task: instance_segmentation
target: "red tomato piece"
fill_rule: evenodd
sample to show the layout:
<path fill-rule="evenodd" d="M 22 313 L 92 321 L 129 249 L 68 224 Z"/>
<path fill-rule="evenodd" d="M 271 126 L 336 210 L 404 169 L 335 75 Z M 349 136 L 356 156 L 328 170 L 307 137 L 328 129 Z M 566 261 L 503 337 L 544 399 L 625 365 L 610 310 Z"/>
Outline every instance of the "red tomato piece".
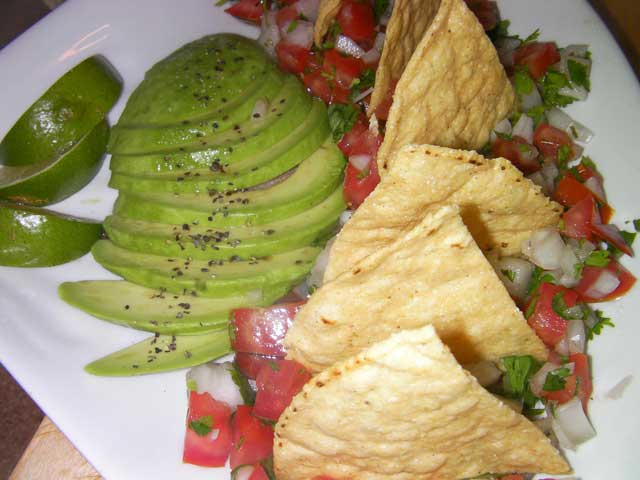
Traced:
<path fill-rule="evenodd" d="M 262 465 L 258 464 L 254 465 L 254 470 L 249 477 L 248 480 L 269 480 L 269 478 Z"/>
<path fill-rule="evenodd" d="M 274 431 L 272 426 L 253 415 L 253 407 L 244 405 L 245 406 L 238 406 L 232 421 L 233 442 L 233 446 L 230 457 L 230 465 L 232 469 L 242 465 L 254 464 L 266 459 L 272 455 Z"/>
<path fill-rule="evenodd" d="M 278 304 L 264 308 L 240 308 L 233 311 L 230 326 L 231 347 L 234 351 L 272 356 L 285 356 L 286 352 L 282 343 L 285 335 L 295 316 L 305 302 Z"/>
<path fill-rule="evenodd" d="M 277 359 L 279 357 L 271 357 L 247 353 L 236 353 L 234 361 L 241 372 L 249 379 L 256 379 L 257 376 L 261 368 L 269 362 Z"/>
<path fill-rule="evenodd" d="M 315 70 L 308 73 L 305 73 L 303 77 L 303 82 L 309 92 L 313 95 L 320 98 L 326 103 L 330 103 L 333 97 L 333 93 L 328 81 L 321 71 Z"/>
<path fill-rule="evenodd" d="M 610 259 L 608 264 L 604 267 L 584 266 L 579 284 L 574 288 L 582 300 L 589 303 L 607 301 L 621 297 L 629 291 L 636 282 L 636 278 L 625 268 L 614 259 Z M 592 287 L 605 270 L 614 274 L 620 282 L 617 288 L 609 294 L 602 296 L 595 296 L 591 290 Z"/>
<path fill-rule="evenodd" d="M 373 9 L 371 3 L 367 1 L 345 0 L 342 4 L 337 16 L 337 21 L 341 28 L 342 33 L 361 45 L 367 50 L 372 47 L 375 34 L 375 30 L 376 24 Z"/>
<path fill-rule="evenodd" d="M 487 0 L 465 0 L 466 3 L 470 10 L 475 14 L 485 31 L 489 31 L 497 26 L 499 14 L 496 2 Z"/>
<path fill-rule="evenodd" d="M 310 58 L 310 51 L 302 47 L 284 42 L 279 42 L 275 48 L 279 66 L 284 71 L 296 74 L 297 73 L 303 73 L 309 62 Z"/>
<path fill-rule="evenodd" d="M 569 401 L 576 395 L 577 381 L 576 377 L 573 373 L 565 378 L 565 384 L 563 389 L 555 391 L 542 391 L 541 395 L 549 400 L 555 401 L 561 404 Z"/>
<path fill-rule="evenodd" d="M 344 135 L 338 144 L 338 146 L 344 155 L 347 157 L 351 156 L 353 152 L 352 151 L 356 145 L 357 145 L 368 131 L 368 127 L 365 122 L 367 120 L 358 120 L 354 125 L 352 129 Z"/>
<path fill-rule="evenodd" d="M 593 236 L 592 229 L 593 223 L 599 221 L 595 199 L 592 195 L 588 195 L 582 200 L 577 203 L 564 213 L 562 217 L 564 225 L 563 234 L 571 238 L 591 240 Z"/>
<path fill-rule="evenodd" d="M 360 59 L 342 54 L 338 51 L 334 49 L 325 51 L 324 56 L 323 71 L 333 78 L 337 85 L 347 89 L 350 89 L 354 80 L 359 77 L 365 67 L 364 62 Z"/>
<path fill-rule="evenodd" d="M 577 353 L 569 355 L 569 362 L 574 363 L 574 375 L 578 378 L 577 387 L 577 395 L 580 399 L 583 405 L 584 410 L 587 411 L 588 403 L 593 391 L 589 361 L 588 356 L 582 353 Z"/>
<path fill-rule="evenodd" d="M 541 165 L 536 150 L 522 138 L 518 136 L 514 136 L 512 140 L 504 139 L 499 137 L 492 143 L 492 154 L 497 157 L 502 157 L 509 160 L 520 170 L 526 174 L 533 173 L 541 169 Z"/>
<path fill-rule="evenodd" d="M 574 177 L 570 172 L 566 172 L 562 178 L 558 182 L 553 196 L 555 200 L 564 205 L 570 207 L 575 205 L 589 197 L 593 198 L 592 192 Z"/>
<path fill-rule="evenodd" d="M 200 394 L 191 390 L 189 397 L 189 406 L 186 424 L 186 432 L 184 444 L 183 462 L 206 467 L 219 467 L 224 466 L 231 450 L 232 440 L 230 419 L 232 410 L 226 403 L 217 401 L 207 393 Z M 211 432 L 202 435 L 195 430 L 193 422 L 210 423 Z"/>
<path fill-rule="evenodd" d="M 387 91 L 383 100 L 379 103 L 374 112 L 376 116 L 379 120 L 387 120 L 389 112 L 393 102 L 393 97 L 398 81 L 397 79 L 393 80 L 388 91 Z"/>
<path fill-rule="evenodd" d="M 293 6 L 287 6 L 277 11 L 276 17 L 276 23 L 279 28 L 283 29 L 291 22 L 295 20 L 299 17 L 299 13 L 297 9 Z"/>
<path fill-rule="evenodd" d="M 521 46 L 515 52 L 514 57 L 514 61 L 516 65 L 526 66 L 532 76 L 537 80 L 541 79 L 545 74 L 549 66 L 557 63 L 560 59 L 560 55 L 554 42 L 532 42 Z"/>
<path fill-rule="evenodd" d="M 262 15 L 264 11 L 263 5 L 260 0 L 239 0 L 239 1 L 224 11 L 240 19 L 260 25 Z"/>
<path fill-rule="evenodd" d="M 630 256 L 634 256 L 634 253 L 631 247 L 626 243 L 617 226 L 610 224 L 602 224 L 599 222 L 594 222 L 592 226 L 592 232 L 598 237 L 616 247 L 617 249 Z"/>
<path fill-rule="evenodd" d="M 260 370 L 256 379 L 257 394 L 253 413 L 257 416 L 270 420 L 277 421 L 284 410 L 290 403 L 292 399 L 310 379 L 311 375 L 302 365 L 297 362 L 289 360 L 275 360 L 270 362 Z"/>
<path fill-rule="evenodd" d="M 528 313 L 532 307 L 533 310 L 527 320 L 529 325 L 533 328 L 536 333 L 547 346 L 552 347 L 564 338 L 567 327 L 567 321 L 560 316 L 553 308 L 553 300 L 557 293 L 562 293 L 564 302 L 567 307 L 571 307 L 575 306 L 578 298 L 578 294 L 571 290 L 549 283 L 545 282 L 540 285 L 538 290 L 533 296 L 526 310 Z"/>
<path fill-rule="evenodd" d="M 570 152 L 567 160 L 575 159 L 576 153 L 573 142 L 567 133 L 548 124 L 544 123 L 540 123 L 534 132 L 534 144 L 545 157 L 549 157 L 557 160 L 559 147 L 565 146 L 569 148 Z"/>
<path fill-rule="evenodd" d="M 358 208 L 376 187 L 380 181 L 376 160 L 373 157 L 368 168 L 364 171 L 360 171 L 350 163 L 347 166 L 345 173 L 344 186 L 343 194 L 345 201 L 350 208 Z"/>

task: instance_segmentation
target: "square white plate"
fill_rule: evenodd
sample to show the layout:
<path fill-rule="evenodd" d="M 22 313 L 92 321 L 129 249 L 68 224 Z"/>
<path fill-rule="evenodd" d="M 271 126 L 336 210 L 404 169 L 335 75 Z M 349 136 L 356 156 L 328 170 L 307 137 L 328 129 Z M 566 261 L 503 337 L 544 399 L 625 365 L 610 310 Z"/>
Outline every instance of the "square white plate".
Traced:
<path fill-rule="evenodd" d="M 97 378 L 83 372 L 84 364 L 142 339 L 148 335 L 103 322 L 66 305 L 56 296 L 57 285 L 63 281 L 114 278 L 87 256 L 60 267 L 41 269 L 0 268 L 0 360 L 55 423 L 107 479 L 229 479 L 227 470 L 205 469 L 181 464 L 186 406 L 184 371 L 131 378 Z M 211 33 L 229 31 L 256 37 L 258 31 L 231 18 L 209 0 L 69 0 L 0 52 L 0 139 L 9 129 L 22 112 L 60 76 L 88 56 L 103 54 L 124 79 L 124 93 L 109 117 L 115 123 L 128 97 L 151 65 L 185 43 Z M 575 43 L 589 43 L 593 54 L 592 93 L 587 102 L 570 107 L 569 113 L 595 131 L 597 135 L 586 151 L 597 163 L 604 174 L 611 203 L 617 208 L 615 221 L 626 230 L 633 227 L 622 222 L 640 216 L 640 163 L 634 142 L 640 132 L 640 88 L 619 47 L 585 0 L 513 0 L 501 3 L 503 17 L 512 20 L 512 31 L 524 36 L 540 27 L 543 39 L 556 40 L 560 46 Z M 621 301 L 601 306 L 617 323 L 591 344 L 596 390 L 589 410 L 599 436 L 568 456 L 580 479 L 588 480 L 640 478 L 640 466 L 634 439 L 640 429 L 638 410 L 640 365 L 635 356 L 640 329 L 635 313 L 640 310 L 637 289 Z M 116 193 L 106 187 L 109 175 L 107 163 L 91 184 L 73 197 L 53 207 L 57 211 L 98 219 L 109 215 Z M 629 373 L 635 377 L 620 400 L 608 400 L 604 393 Z M 640 275 L 639 261 L 625 258 L 625 264 Z"/>

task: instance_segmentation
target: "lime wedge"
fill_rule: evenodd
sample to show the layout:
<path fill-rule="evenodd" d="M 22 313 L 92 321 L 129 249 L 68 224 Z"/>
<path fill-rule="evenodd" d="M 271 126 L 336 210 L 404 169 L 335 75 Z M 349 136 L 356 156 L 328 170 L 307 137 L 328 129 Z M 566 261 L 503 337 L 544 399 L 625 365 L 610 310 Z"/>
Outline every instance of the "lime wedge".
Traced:
<path fill-rule="evenodd" d="M 78 258 L 89 252 L 92 246 L 102 235 L 102 224 L 83 221 L 76 218 L 62 215 L 48 210 L 4 204 L 0 204 L 0 265 L 22 267 L 41 267 L 58 265 Z"/>
<path fill-rule="evenodd" d="M 101 57 L 92 57 L 79 64 L 64 75 L 37 100 L 19 119 L 0 143 L 0 164 L 11 166 L 26 165 L 36 163 L 59 156 L 67 151 L 103 119 L 117 100 L 122 90 L 121 80 L 113 68 Z"/>

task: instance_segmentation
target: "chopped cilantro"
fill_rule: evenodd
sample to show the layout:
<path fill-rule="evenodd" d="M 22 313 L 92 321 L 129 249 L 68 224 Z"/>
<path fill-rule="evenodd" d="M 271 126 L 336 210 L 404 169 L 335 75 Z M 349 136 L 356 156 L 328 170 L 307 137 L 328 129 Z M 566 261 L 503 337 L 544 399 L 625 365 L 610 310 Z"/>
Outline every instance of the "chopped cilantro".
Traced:
<path fill-rule="evenodd" d="M 561 88 L 569 86 L 569 80 L 565 75 L 552 69 L 548 69 L 545 75 L 542 79 L 540 83 L 542 91 L 542 97 L 545 105 L 549 107 L 564 107 L 576 101 L 573 97 L 562 95 L 558 92 Z"/>
<path fill-rule="evenodd" d="M 553 275 L 536 266 L 534 269 L 531 279 L 528 286 L 526 295 L 529 296 L 533 294 L 539 287 L 543 283 L 554 283 L 555 279 Z"/>
<path fill-rule="evenodd" d="M 566 169 L 567 165 L 572 152 L 570 147 L 566 145 L 562 145 L 558 148 L 557 155 L 557 161 L 559 169 Z"/>
<path fill-rule="evenodd" d="M 226 4 L 230 0 L 219 0 L 215 2 L 215 6 L 221 6 Z"/>
<path fill-rule="evenodd" d="M 602 333 L 602 329 L 606 326 L 615 327 L 615 325 L 610 318 L 604 316 L 603 312 L 599 310 L 596 310 L 593 312 L 596 318 L 596 323 L 588 329 L 587 334 L 588 340 L 593 340 L 596 335 L 600 335 Z"/>
<path fill-rule="evenodd" d="M 364 179 L 365 178 L 369 175 L 370 171 L 371 170 L 367 168 L 367 169 L 361 171 L 357 174 L 357 178 L 360 180 Z"/>
<path fill-rule="evenodd" d="M 375 72 L 372 68 L 367 68 L 362 72 L 358 78 L 354 79 L 351 85 L 351 99 L 354 99 L 360 95 L 364 91 L 372 87 L 373 87 L 375 79 Z"/>
<path fill-rule="evenodd" d="M 489 33 L 492 38 L 496 39 L 504 37 L 510 37 L 508 30 L 510 25 L 510 20 L 500 20 L 497 24 Z"/>
<path fill-rule="evenodd" d="M 593 250 L 585 260 L 585 265 L 597 267 L 605 267 L 609 262 L 609 258 L 610 252 L 603 250 Z"/>
<path fill-rule="evenodd" d="M 189 392 L 192 391 L 197 391 L 198 388 L 197 383 L 195 380 L 191 379 L 187 379 L 187 389 Z"/>
<path fill-rule="evenodd" d="M 584 64 L 580 62 L 573 60 L 569 59 L 567 63 L 570 78 L 572 83 L 578 86 L 584 87 L 588 91 L 590 91 L 590 85 L 588 67 Z"/>
<path fill-rule="evenodd" d="M 233 381 L 239 388 L 239 390 L 245 404 L 248 405 L 253 405 L 255 402 L 255 397 L 256 395 L 254 391 L 251 387 L 246 376 L 241 372 L 234 362 L 233 367 L 229 369 L 229 372 Z"/>
<path fill-rule="evenodd" d="M 597 172 L 597 168 L 593 160 L 589 157 L 585 155 L 581 158 L 581 163 L 587 167 Z"/>
<path fill-rule="evenodd" d="M 515 92 L 519 95 L 525 95 L 529 94 L 536 88 L 535 83 L 533 79 L 526 71 L 522 69 L 518 69 L 514 74 L 513 79 Z"/>
<path fill-rule="evenodd" d="M 268 363 L 269 367 L 275 372 L 276 372 L 280 371 L 280 367 L 278 363 L 272 360 L 271 359 Z"/>
<path fill-rule="evenodd" d="M 526 113 L 529 117 L 533 119 L 534 123 L 534 127 L 536 127 L 544 120 L 547 109 L 546 105 L 539 105 L 529 109 Z"/>
<path fill-rule="evenodd" d="M 512 135 L 506 133 L 495 131 L 494 130 L 495 135 L 499 138 L 504 140 L 511 141 L 512 139 Z"/>
<path fill-rule="evenodd" d="M 350 131 L 353 127 L 357 119 L 359 111 L 357 107 L 352 104 L 340 104 L 336 103 L 329 106 L 328 111 L 329 123 L 334 141 L 338 142 L 344 134 Z"/>
<path fill-rule="evenodd" d="M 552 307 L 555 312 L 561 317 L 566 320 L 575 320 L 582 319 L 584 315 L 580 306 L 576 305 L 572 307 L 567 306 L 564 300 L 564 292 L 562 291 L 555 294 L 552 300 Z"/>
<path fill-rule="evenodd" d="M 635 232 L 631 232 L 622 230 L 620 233 L 626 244 L 630 247 L 632 246 L 634 242 L 637 235 L 637 233 Z"/>
<path fill-rule="evenodd" d="M 529 385 L 529 379 L 540 369 L 541 365 L 536 359 L 531 356 L 508 356 L 502 358 L 503 365 L 506 371 L 504 385 L 505 391 L 510 397 L 523 400 L 525 407 L 529 408 L 533 408 L 537 402 L 537 398 L 531 391 Z"/>
<path fill-rule="evenodd" d="M 568 367 L 562 367 L 548 373 L 545 379 L 545 382 L 543 386 L 543 390 L 548 391 L 559 391 L 563 389 L 566 383 L 566 379 L 571 373 Z"/>
<path fill-rule="evenodd" d="M 501 269 L 501 273 L 506 277 L 510 280 L 508 281 L 514 282 L 515 278 L 516 275 L 514 271 L 509 269 Z"/>
<path fill-rule="evenodd" d="M 390 0 L 374 0 L 374 14 L 377 21 L 381 20 L 380 19 L 388 9 L 390 2 Z"/>
<path fill-rule="evenodd" d="M 298 24 L 298 20 L 296 19 L 294 19 L 294 20 L 290 22 L 287 28 L 287 33 L 291 33 L 292 32 L 297 28 Z"/>
<path fill-rule="evenodd" d="M 334 48 L 336 39 L 342 32 L 341 28 L 338 22 L 335 19 L 330 26 L 327 32 L 325 41 L 322 45 L 322 49 L 330 49 Z"/>
<path fill-rule="evenodd" d="M 262 460 L 260 463 L 266 473 L 269 480 L 276 480 L 276 477 L 274 471 L 273 461 L 273 457 L 271 456 L 266 459 Z"/>
<path fill-rule="evenodd" d="M 209 416 L 203 416 L 196 420 L 189 421 L 189 428 L 193 431 L 199 436 L 205 436 L 209 434 L 212 430 L 213 424 L 213 420 L 212 416 L 208 415 Z"/>
<path fill-rule="evenodd" d="M 533 32 L 522 41 L 522 45 L 523 45 L 537 41 L 540 35 L 540 31 L 541 30 L 537 29 Z"/>
<path fill-rule="evenodd" d="M 634 219 L 633 221 L 634 229 L 637 231 L 635 232 L 640 232 L 640 219 Z"/>

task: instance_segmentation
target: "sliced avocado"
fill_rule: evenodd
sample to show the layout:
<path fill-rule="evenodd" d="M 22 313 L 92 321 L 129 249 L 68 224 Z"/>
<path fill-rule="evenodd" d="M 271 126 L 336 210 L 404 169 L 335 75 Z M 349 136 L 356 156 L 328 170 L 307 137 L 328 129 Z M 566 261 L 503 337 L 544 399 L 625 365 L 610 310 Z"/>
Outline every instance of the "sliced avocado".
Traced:
<path fill-rule="evenodd" d="M 233 130 L 236 125 L 243 127 L 250 125 L 247 120 L 253 119 L 253 123 L 261 119 L 262 115 L 253 118 L 252 114 L 257 102 L 261 101 L 270 104 L 282 89 L 284 77 L 277 69 L 271 68 L 264 73 L 241 98 L 242 102 L 234 108 L 214 110 L 210 116 L 197 121 L 185 120 L 176 125 L 164 126 L 145 126 L 129 127 L 118 124 L 113 128 L 110 143 L 110 150 L 128 154 L 135 150 L 142 151 L 156 151 L 158 146 L 166 147 L 176 150 L 193 142 L 204 141 L 208 137 L 207 143 L 214 144 L 214 138 L 225 132 Z"/>
<path fill-rule="evenodd" d="M 272 100 L 267 114 L 256 119 L 249 116 L 241 123 L 236 124 L 231 128 L 219 133 L 215 131 L 200 137 L 197 132 L 184 139 L 178 138 L 170 138 L 170 144 L 149 144 L 144 137 L 135 135 L 135 130 L 120 130 L 114 127 L 115 133 L 109 145 L 109 152 L 118 155 L 133 155 L 155 153 L 167 154 L 176 151 L 189 152 L 202 150 L 204 147 L 221 149 L 223 152 L 236 150 L 255 153 L 276 143 L 286 136 L 302 122 L 307 115 L 312 103 L 311 98 L 306 94 L 302 85 L 295 77 L 286 77 L 279 92 Z M 223 164 L 228 162 L 222 159 Z"/>
<path fill-rule="evenodd" d="M 101 319 L 135 329 L 156 332 L 162 334 L 197 334 L 226 327 L 229 316 L 229 311 L 236 308 L 269 305 L 289 291 L 290 285 L 271 285 L 264 289 L 257 289 L 222 298 L 208 298 L 197 296 L 196 292 L 186 292 L 182 294 L 173 294 L 160 289 L 151 289 L 128 282 L 116 280 L 117 281 L 90 281 L 66 282 L 60 285 L 58 291 L 60 298 L 71 305 Z"/>
<path fill-rule="evenodd" d="M 108 122 L 104 118 L 68 150 L 59 156 L 38 163 L 20 166 L 7 166 L 0 168 L 0 198 L 28 205 L 48 205 L 62 200 L 77 192 L 92 180 L 100 168 L 104 154 L 109 132 Z"/>
<path fill-rule="evenodd" d="M 119 97 L 122 89 L 121 79 L 109 63 L 103 57 L 91 57 L 78 64 L 59 79 L 20 117 L 0 143 L 0 164 L 11 166 L 28 165 L 54 159 L 68 151 L 103 119 Z"/>
<path fill-rule="evenodd" d="M 23 267 L 42 267 L 58 265 L 71 261 L 88 253 L 93 245 L 103 233 L 101 224 L 67 216 L 47 210 L 0 203 L 0 265 Z"/>
<path fill-rule="evenodd" d="M 176 125 L 185 120 L 196 122 L 221 108 L 230 110 L 238 105 L 252 88 L 262 72 L 274 67 L 273 63 L 266 55 L 258 43 L 245 37 L 233 34 L 218 34 L 207 36 L 187 44 L 153 66 L 146 74 L 144 79 L 128 100 L 126 107 L 118 122 L 122 126 L 135 127 Z"/>
<path fill-rule="evenodd" d="M 130 175 L 113 171 L 109 185 L 113 188 L 125 191 L 140 192 L 165 192 L 174 193 L 220 191 L 252 187 L 283 174 L 307 158 L 327 140 L 329 133 L 329 128 L 324 107 L 318 103 L 314 103 L 314 107 L 305 121 L 287 137 L 270 149 L 238 164 L 233 164 L 222 171 L 223 167 L 217 164 L 208 169 L 155 173 L 151 170 L 146 174 L 136 174 Z M 114 166 L 113 157 L 111 163 L 112 169 L 125 167 L 124 165 Z"/>
<path fill-rule="evenodd" d="M 288 283 L 293 286 L 308 274 L 321 249 L 317 247 L 307 247 L 270 256 L 253 259 L 246 261 L 230 262 L 199 260 L 169 257 L 130 251 L 119 247 L 109 240 L 101 240 L 94 245 L 92 253 L 97 262 L 107 269 L 133 283 L 155 289 L 163 288 L 168 292 L 196 291 L 198 295 L 210 297 L 235 295 L 239 292 L 267 288 L 271 285 Z"/>
<path fill-rule="evenodd" d="M 307 159 L 302 162 L 293 174 L 279 183 L 269 188 L 220 193 L 213 191 L 206 193 L 139 193 L 121 192 L 114 208 L 114 212 L 117 216 L 162 223 L 191 224 L 216 228 L 223 227 L 266 223 L 297 214 L 316 205 L 327 197 L 342 181 L 345 159 L 333 142 L 327 141 Z"/>
<path fill-rule="evenodd" d="M 191 258 L 201 260 L 248 260 L 300 248 L 326 239 L 326 235 L 334 231 L 340 214 L 345 208 L 341 187 L 337 187 L 329 197 L 315 207 L 291 217 L 262 225 L 233 227 L 223 230 L 217 230 L 200 226 L 188 227 L 185 231 L 185 225 L 170 225 L 130 219 L 114 215 L 104 220 L 104 227 L 109 237 L 116 245 L 129 250 L 181 258 Z"/>
<path fill-rule="evenodd" d="M 99 376 L 128 376 L 162 372 L 191 367 L 200 364 L 217 359 L 231 352 L 229 337 L 226 329 L 205 334 L 185 336 L 155 335 L 140 342 L 104 357 L 85 366 L 85 371 L 91 374 Z"/>

